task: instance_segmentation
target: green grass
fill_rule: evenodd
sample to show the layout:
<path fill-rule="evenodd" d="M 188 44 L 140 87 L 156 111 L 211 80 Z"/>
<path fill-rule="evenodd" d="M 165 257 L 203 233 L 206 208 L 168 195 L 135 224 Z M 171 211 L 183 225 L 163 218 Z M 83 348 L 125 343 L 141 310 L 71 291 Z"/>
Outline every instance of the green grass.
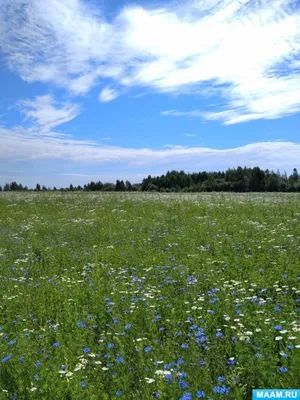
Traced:
<path fill-rule="evenodd" d="M 300 195 L 294 194 L 172 194 L 34 193 L 0 195 L 0 399 L 104 399 L 147 400 L 159 395 L 163 400 L 197 399 L 203 390 L 206 399 L 251 399 L 251 390 L 255 388 L 300 388 Z M 217 385 L 229 393 L 215 394 Z M 218 381 L 218 377 L 225 377 L 225 382 Z"/>

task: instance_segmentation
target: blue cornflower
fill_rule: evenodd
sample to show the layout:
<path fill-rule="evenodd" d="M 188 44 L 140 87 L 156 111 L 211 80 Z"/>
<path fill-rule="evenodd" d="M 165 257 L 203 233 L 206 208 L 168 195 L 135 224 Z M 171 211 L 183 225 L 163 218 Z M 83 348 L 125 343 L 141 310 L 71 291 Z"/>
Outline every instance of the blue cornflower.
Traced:
<path fill-rule="evenodd" d="M 205 396 L 205 392 L 203 391 L 197 391 L 196 393 L 196 397 L 199 398 L 204 398 Z"/>
<path fill-rule="evenodd" d="M 67 365 L 61 365 L 60 369 L 62 370 L 66 370 L 67 369 Z"/>
<path fill-rule="evenodd" d="M 220 376 L 216 379 L 220 382 L 224 382 L 225 381 L 225 377 L 224 376 Z"/>
<path fill-rule="evenodd" d="M 39 375 L 35 375 L 34 378 L 36 381 L 39 381 L 40 377 L 39 379 Z"/>
<path fill-rule="evenodd" d="M 152 394 L 154 398 L 161 398 L 161 393 L 159 392 L 153 392 L 153 394 Z"/>
<path fill-rule="evenodd" d="M 187 383 L 181 380 L 179 382 L 179 386 L 183 389 L 187 389 L 189 387 Z"/>
<path fill-rule="evenodd" d="M 60 343 L 59 342 L 55 342 L 53 345 L 53 347 L 54 347 L 58 348 L 60 345 Z"/>
<path fill-rule="evenodd" d="M 221 385 L 223 386 L 214 386 L 213 388 L 213 392 L 217 394 L 227 394 L 230 390 L 230 388 L 225 386 L 226 385 Z"/>
<path fill-rule="evenodd" d="M 288 370 L 288 368 L 281 366 L 279 369 L 280 372 L 282 373 L 286 373 Z"/>
<path fill-rule="evenodd" d="M 172 383 L 172 377 L 171 373 L 166 375 L 165 376 L 166 380 L 170 383 Z"/>
<path fill-rule="evenodd" d="M 185 343 L 181 345 L 182 350 L 183 349 L 187 349 L 188 348 L 188 344 L 185 344 Z"/>
<path fill-rule="evenodd" d="M 86 324 L 80 321 L 81 322 L 77 322 L 76 326 L 77 324 L 77 327 L 84 328 L 86 327 Z"/>
<path fill-rule="evenodd" d="M 187 375 L 187 373 L 183 372 L 179 372 L 178 375 L 179 378 L 181 379 L 186 377 Z"/>
<path fill-rule="evenodd" d="M 279 312 L 281 309 L 281 307 L 279 305 L 274 307 L 274 311 L 275 311 Z"/>
<path fill-rule="evenodd" d="M 284 353 L 283 353 L 280 355 L 284 358 L 288 358 L 288 354 Z"/>
<path fill-rule="evenodd" d="M 186 278 L 187 283 L 188 282 L 194 281 L 197 279 L 192 275 Z"/>
<path fill-rule="evenodd" d="M 147 353 L 152 351 L 152 347 L 151 346 L 148 346 L 143 350 Z"/>
<path fill-rule="evenodd" d="M 178 400 L 192 400 L 192 396 L 190 392 L 185 392 L 181 398 Z"/>
<path fill-rule="evenodd" d="M 227 361 L 227 365 L 231 366 L 234 365 L 235 365 L 235 360 L 234 359 L 230 359 Z"/>
<path fill-rule="evenodd" d="M 39 361 L 37 361 L 35 365 L 36 368 L 39 368 L 41 366 L 41 362 Z"/>
<path fill-rule="evenodd" d="M 274 329 L 279 331 L 283 329 L 281 325 L 278 325 L 274 326 Z"/>
<path fill-rule="evenodd" d="M 262 358 L 262 354 L 260 353 L 256 353 L 255 356 L 257 358 Z"/>
<path fill-rule="evenodd" d="M 117 356 L 116 360 L 117 360 L 118 363 L 123 363 L 124 361 L 124 360 L 121 356 Z"/>
<path fill-rule="evenodd" d="M 130 324 L 126 324 L 125 327 L 125 329 L 129 329 L 133 326 Z"/>
<path fill-rule="evenodd" d="M 217 332 L 216 335 L 217 338 L 223 338 L 224 336 L 222 332 Z"/>
<path fill-rule="evenodd" d="M 121 391 L 117 391 L 116 393 L 116 397 L 117 395 L 118 397 L 122 395 L 123 393 L 123 391 L 119 390 Z"/>
<path fill-rule="evenodd" d="M 86 354 L 90 353 L 91 349 L 90 351 L 90 348 L 86 347 L 84 348 L 83 349 L 83 353 Z"/>
<path fill-rule="evenodd" d="M 9 343 L 8 341 L 8 345 L 12 345 L 16 344 L 16 340 L 11 340 Z"/>
<path fill-rule="evenodd" d="M 108 348 L 113 348 L 114 346 L 114 344 L 113 343 L 109 343 L 108 346 Z"/>
<path fill-rule="evenodd" d="M 11 359 L 13 357 L 10 355 L 8 355 L 2 359 L 2 363 L 5 363 Z"/>
<path fill-rule="evenodd" d="M 81 387 L 84 388 L 88 387 L 87 386 L 86 382 L 82 381 L 81 383 Z"/>
<path fill-rule="evenodd" d="M 19 359 L 19 361 L 24 362 L 25 358 L 24 356 L 20 356 Z"/>

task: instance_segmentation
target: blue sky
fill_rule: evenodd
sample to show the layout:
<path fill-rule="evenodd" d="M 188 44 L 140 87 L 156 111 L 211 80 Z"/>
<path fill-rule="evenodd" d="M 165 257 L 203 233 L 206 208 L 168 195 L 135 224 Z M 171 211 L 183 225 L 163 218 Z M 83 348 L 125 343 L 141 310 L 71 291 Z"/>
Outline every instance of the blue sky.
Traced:
<path fill-rule="evenodd" d="M 300 153 L 300 2 L 293 0 L 198 0 L 155 2 L 149 1 L 67 0 L 0 0 L 0 184 L 14 180 L 32 187 L 38 182 L 47 186 L 65 186 L 71 183 L 78 185 L 94 180 L 114 182 L 118 178 L 139 182 L 144 176 L 161 174 L 171 169 L 183 169 L 187 171 L 212 170 L 223 170 L 229 167 L 253 166 L 291 172 L 294 167 L 299 167 Z"/>

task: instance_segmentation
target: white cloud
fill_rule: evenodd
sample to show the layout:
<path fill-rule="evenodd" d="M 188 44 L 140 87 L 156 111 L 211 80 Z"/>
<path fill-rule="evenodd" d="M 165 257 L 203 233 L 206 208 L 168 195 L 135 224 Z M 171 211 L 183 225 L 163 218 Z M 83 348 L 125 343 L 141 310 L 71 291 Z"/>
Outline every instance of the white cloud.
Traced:
<path fill-rule="evenodd" d="M 264 168 L 275 169 L 279 168 L 289 170 L 299 163 L 300 155 L 300 144 L 288 142 L 269 142 L 255 143 L 240 147 L 229 149 L 217 149 L 201 147 L 190 147 L 174 146 L 160 150 L 154 150 L 146 148 L 125 148 L 114 146 L 101 145 L 97 142 L 71 139 L 71 138 L 56 137 L 51 132 L 46 136 L 37 135 L 35 131 L 16 127 L 12 130 L 0 128 L 0 161 L 5 162 L 10 160 L 26 162 L 42 160 L 57 160 L 78 163 L 82 165 L 114 165 L 122 163 L 128 167 L 137 170 L 142 166 L 149 167 L 161 166 L 168 169 L 172 167 L 180 169 L 193 170 L 204 169 L 208 170 L 223 169 L 239 165 L 253 166 L 258 165 Z"/>
<path fill-rule="evenodd" d="M 60 104 L 56 102 L 51 95 L 46 95 L 42 96 L 38 96 L 33 100 L 23 100 L 18 102 L 17 106 L 21 112 L 25 114 L 26 118 L 32 122 L 34 127 L 38 129 L 40 133 L 49 131 L 55 127 L 61 125 L 70 121 L 74 119 L 80 112 L 80 106 L 76 104 L 68 103 L 64 103 Z"/>
<path fill-rule="evenodd" d="M 119 95 L 117 91 L 109 87 L 105 87 L 101 92 L 99 96 L 99 100 L 102 102 L 109 102 L 117 98 Z"/>
<path fill-rule="evenodd" d="M 200 109 L 194 116 L 210 119 L 215 118 L 227 124 L 231 124 L 261 118 L 280 118 L 300 111 L 300 67 L 299 63 L 300 49 L 300 11 L 297 0 L 224 0 L 186 1 L 182 3 L 165 4 L 163 8 L 149 9 L 134 5 L 123 8 L 111 22 L 107 21 L 101 11 L 81 0 L 10 0 L 9 4 L 5 2 L 0 3 L 0 46 L 13 70 L 28 82 L 50 82 L 63 87 L 75 94 L 84 94 L 104 79 L 111 79 L 115 84 L 126 87 L 137 86 L 168 93 L 195 93 L 206 96 L 210 93 L 221 95 L 224 101 L 223 107 L 207 114 Z M 99 100 L 111 101 L 117 94 L 108 87 L 101 92 Z"/>
<path fill-rule="evenodd" d="M 190 137 L 195 137 L 198 135 L 190 133 L 186 133 L 184 134 L 183 135 L 183 136 Z"/>

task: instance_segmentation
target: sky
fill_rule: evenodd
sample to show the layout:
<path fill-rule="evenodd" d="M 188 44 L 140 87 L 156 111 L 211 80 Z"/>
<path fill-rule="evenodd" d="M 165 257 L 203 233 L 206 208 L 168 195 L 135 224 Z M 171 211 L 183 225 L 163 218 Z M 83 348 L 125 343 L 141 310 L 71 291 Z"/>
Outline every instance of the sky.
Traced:
<path fill-rule="evenodd" d="M 300 0 L 207 0 L 165 1 L 139 0 L 135 1 L 109 0 L 0 0 L 0 185 L 13 180 L 33 188 L 37 183 L 48 186 L 82 185 L 91 181 L 113 182 L 117 179 L 129 180 L 135 184 L 148 175 L 159 175 L 173 169 L 189 172 L 222 170 L 239 166 L 266 168 L 290 173 L 294 167 L 300 168 Z"/>

